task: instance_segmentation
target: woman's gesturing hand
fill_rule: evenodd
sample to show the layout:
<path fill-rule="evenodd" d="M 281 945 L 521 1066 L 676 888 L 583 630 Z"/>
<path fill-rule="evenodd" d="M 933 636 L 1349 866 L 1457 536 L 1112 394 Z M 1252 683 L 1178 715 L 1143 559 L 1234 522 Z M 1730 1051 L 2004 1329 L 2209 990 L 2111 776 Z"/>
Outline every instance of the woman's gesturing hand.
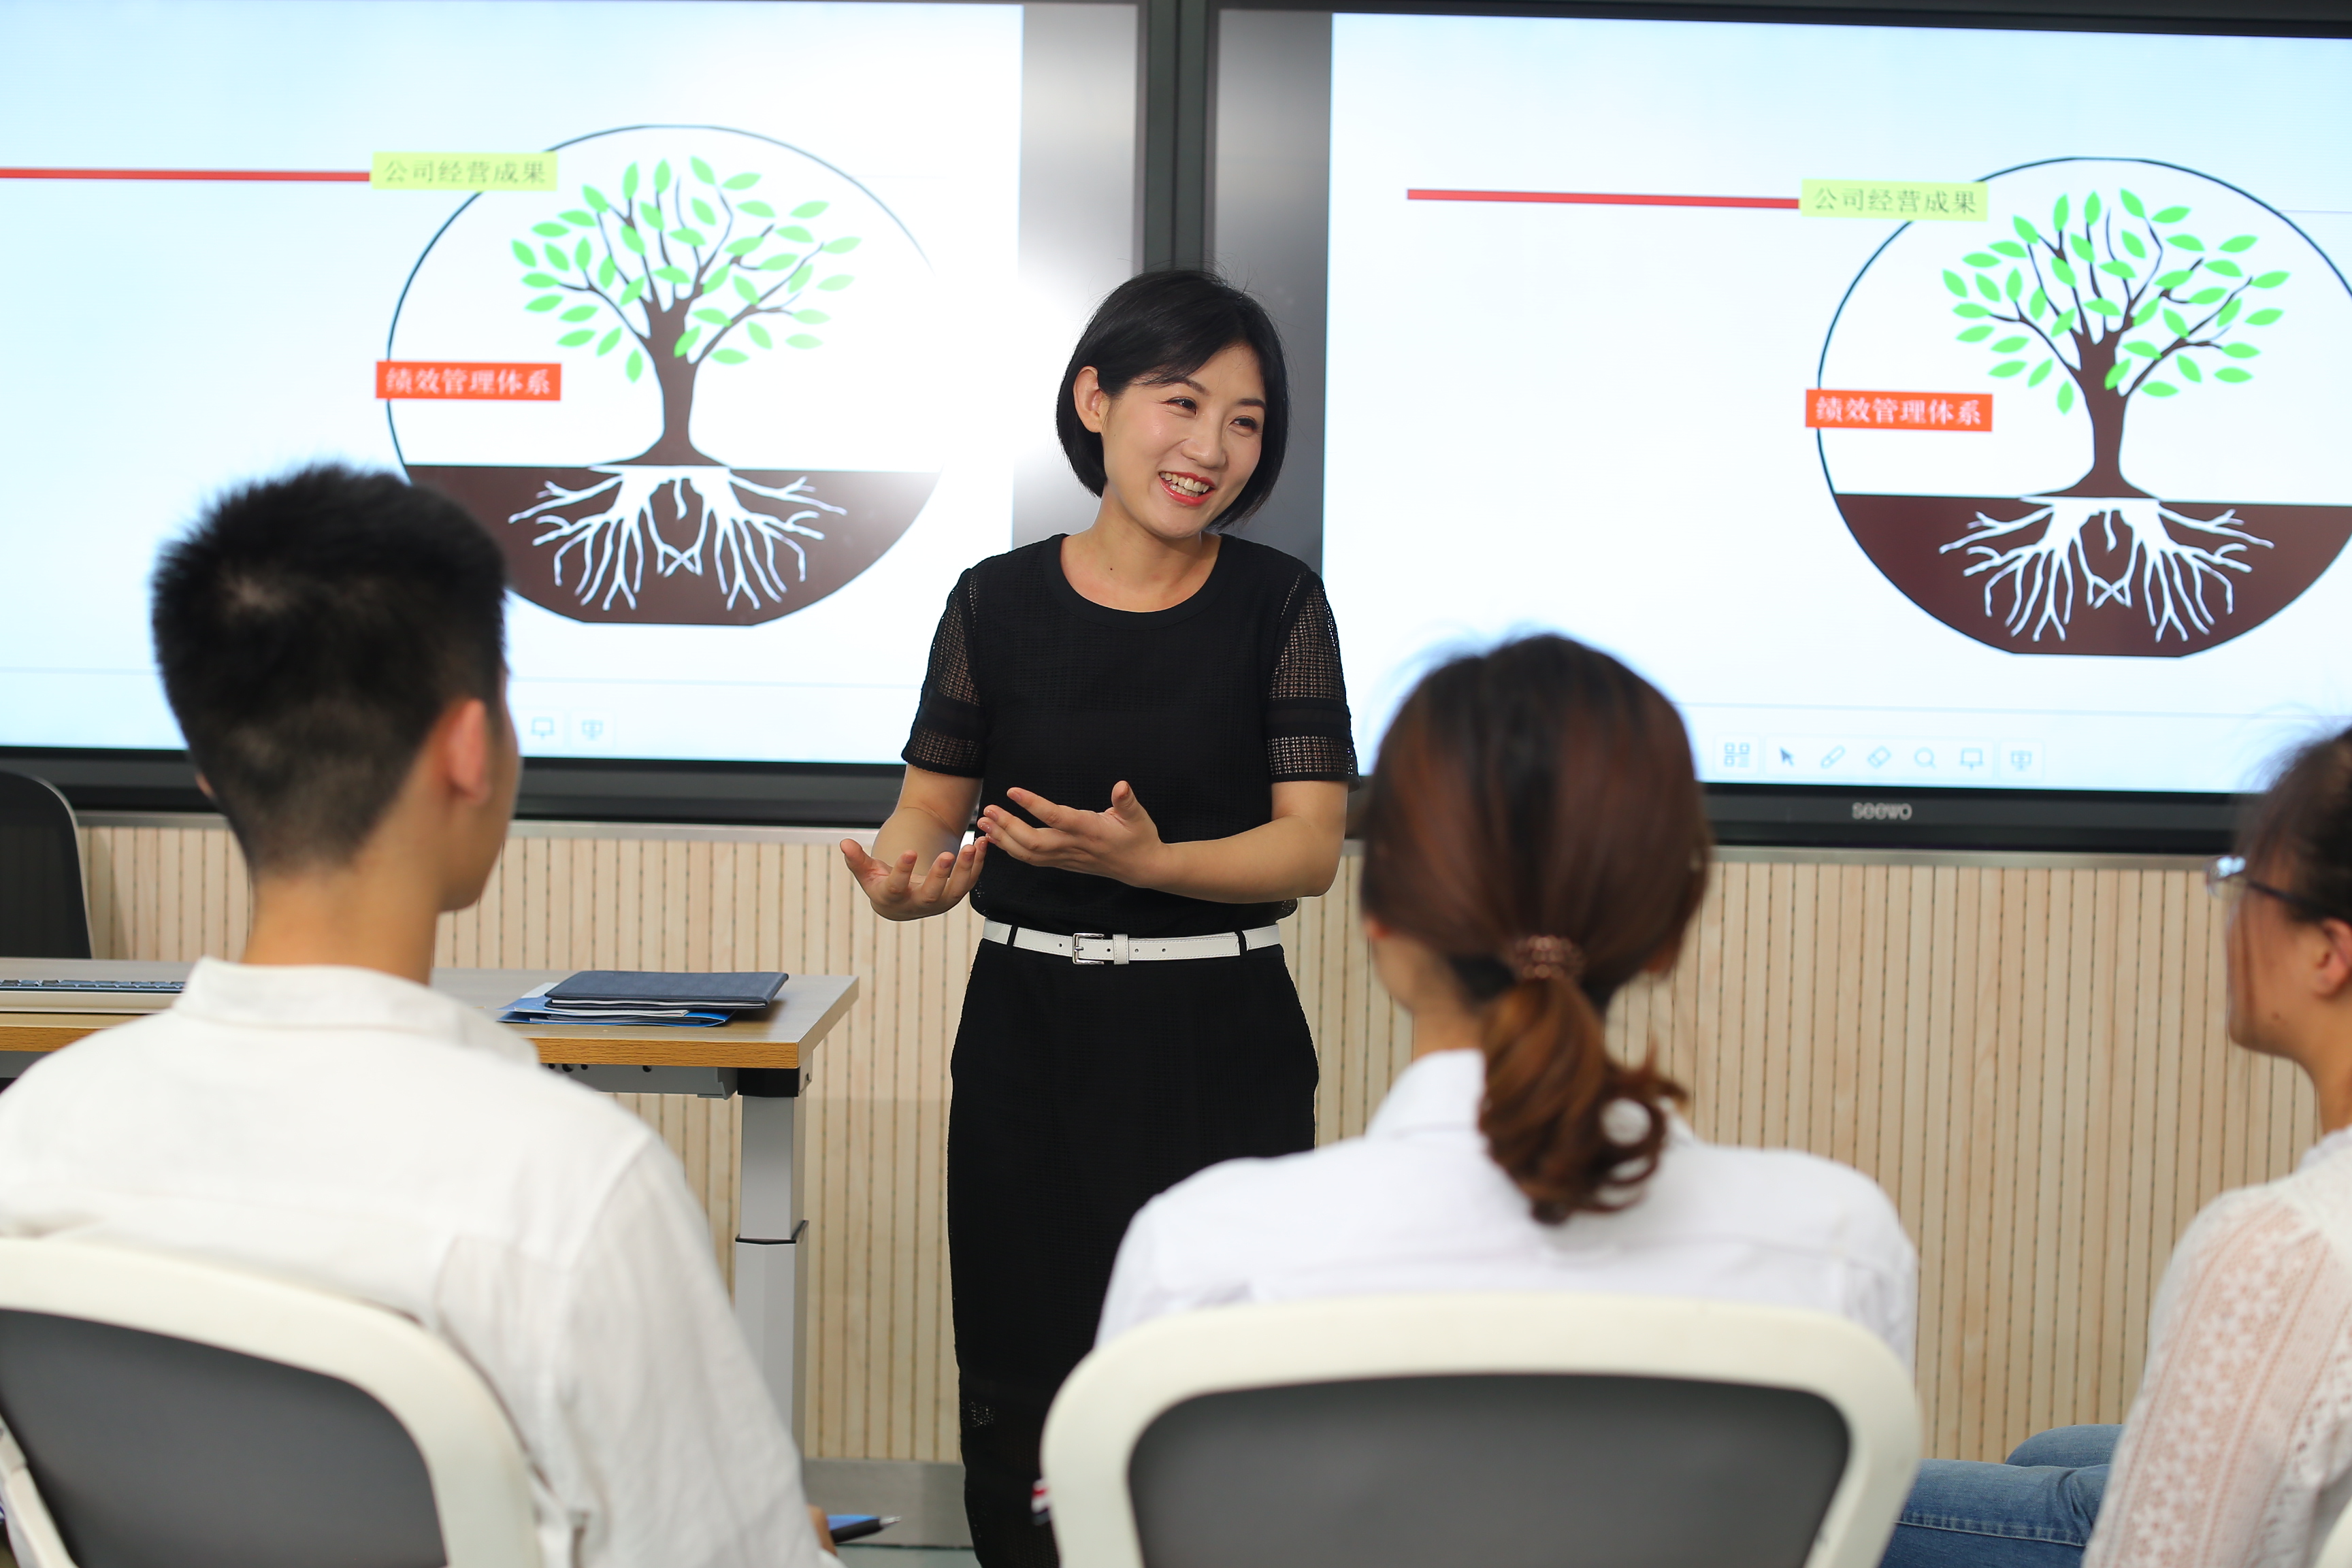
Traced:
<path fill-rule="evenodd" d="M 918 919 L 945 911 L 965 897 L 977 879 L 986 856 L 986 839 L 978 837 L 957 852 L 940 852 L 919 879 L 915 874 L 919 856 L 910 848 L 898 856 L 894 865 L 869 855 L 855 839 L 844 839 L 840 847 L 849 868 L 862 886 L 877 914 L 893 921 Z"/>
<path fill-rule="evenodd" d="M 1108 811 L 1087 811 L 1062 805 L 1024 789 L 1008 789 L 1007 797 L 1034 816 L 1042 826 L 1034 826 L 998 806 L 990 806 L 982 812 L 978 830 L 992 845 L 1023 863 L 1101 876 L 1138 887 L 1151 887 L 1163 870 L 1168 850 L 1151 819 L 1125 781 L 1115 784 Z"/>

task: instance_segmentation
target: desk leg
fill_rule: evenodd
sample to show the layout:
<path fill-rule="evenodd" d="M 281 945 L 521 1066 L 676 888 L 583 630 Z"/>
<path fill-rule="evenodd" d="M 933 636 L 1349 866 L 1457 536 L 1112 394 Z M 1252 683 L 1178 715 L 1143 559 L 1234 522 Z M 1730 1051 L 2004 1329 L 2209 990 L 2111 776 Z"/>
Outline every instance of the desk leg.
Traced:
<path fill-rule="evenodd" d="M 807 1271 L 801 1258 L 805 1233 L 797 1166 L 803 1138 L 803 1097 L 744 1096 L 742 1101 L 739 1227 L 735 1249 L 735 1305 L 737 1317 L 778 1408 L 798 1445 L 802 1438 L 801 1393 L 804 1385 Z"/>

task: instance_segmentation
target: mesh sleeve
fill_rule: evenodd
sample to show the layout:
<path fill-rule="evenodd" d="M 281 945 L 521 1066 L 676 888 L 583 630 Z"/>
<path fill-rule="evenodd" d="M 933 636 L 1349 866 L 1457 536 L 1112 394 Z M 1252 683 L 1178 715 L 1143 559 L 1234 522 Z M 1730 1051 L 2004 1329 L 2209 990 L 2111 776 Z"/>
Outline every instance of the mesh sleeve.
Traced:
<path fill-rule="evenodd" d="M 1286 627 L 1265 694 L 1265 724 L 1269 771 L 1275 782 L 1320 781 L 1353 784 L 1358 773 L 1335 620 L 1319 580 L 1303 574 L 1292 589 L 1285 612 Z"/>
<path fill-rule="evenodd" d="M 982 777 L 986 759 L 986 721 L 971 652 L 976 594 L 971 573 L 966 573 L 951 594 L 936 632 L 918 712 L 901 760 L 925 771 L 966 777 Z"/>

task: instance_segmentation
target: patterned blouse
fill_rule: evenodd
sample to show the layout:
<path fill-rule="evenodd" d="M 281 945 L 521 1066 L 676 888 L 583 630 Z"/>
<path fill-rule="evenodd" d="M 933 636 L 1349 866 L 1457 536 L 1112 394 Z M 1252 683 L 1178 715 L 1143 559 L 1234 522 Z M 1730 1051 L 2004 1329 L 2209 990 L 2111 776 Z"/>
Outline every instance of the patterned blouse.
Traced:
<path fill-rule="evenodd" d="M 2287 1178 L 2221 1194 L 2190 1225 L 2168 1267 L 2152 1314 L 2149 1359 L 2122 1439 L 2084 1568 L 2305 1568 L 2352 1495 L 2352 1128 L 2317 1142 Z"/>

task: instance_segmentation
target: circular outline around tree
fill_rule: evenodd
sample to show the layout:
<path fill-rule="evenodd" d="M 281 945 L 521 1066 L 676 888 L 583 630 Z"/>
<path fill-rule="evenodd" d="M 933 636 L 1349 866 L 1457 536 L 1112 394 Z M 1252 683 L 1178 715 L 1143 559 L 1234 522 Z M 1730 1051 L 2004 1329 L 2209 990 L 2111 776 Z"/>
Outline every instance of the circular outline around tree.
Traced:
<path fill-rule="evenodd" d="M 705 369 L 789 356 L 821 365 L 824 326 L 856 277 L 835 261 L 863 243 L 858 234 L 829 232 L 826 200 L 805 201 L 780 212 L 753 192 L 767 172 L 717 170 L 691 142 L 697 134 L 761 142 L 824 171 L 872 203 L 928 271 L 929 260 L 906 224 L 860 180 L 781 139 L 721 125 L 644 124 L 608 128 L 553 144 L 551 153 L 626 134 L 677 133 L 685 165 L 631 163 L 612 194 L 575 181 L 551 194 L 540 222 L 518 226 L 510 250 L 531 298 L 516 305 L 564 328 L 554 347 L 593 353 L 566 375 L 617 375 L 659 397 L 661 432 L 646 450 L 585 465 L 418 463 L 400 440 L 398 401 L 384 404 L 395 451 L 410 478 L 457 499 L 500 544 L 514 591 L 542 607 L 580 622 L 754 626 L 807 607 L 855 580 L 902 538 L 936 488 L 938 472 L 739 467 L 698 447 L 690 425 Z M 404 283 L 385 339 L 389 358 L 417 279 L 441 242 L 481 197 L 469 195 L 435 231 Z"/>
<path fill-rule="evenodd" d="M 2182 657 L 2230 641 L 2268 620 L 2314 584 L 2352 537 L 2352 505 L 2295 505 L 2158 496 L 2134 484 L 2123 470 L 2125 422 L 2138 400 L 2220 394 L 2252 378 L 2266 330 L 2284 313 L 2263 301 L 2289 274 L 2258 269 L 2259 237 L 2241 235 L 2211 246 L 2179 227 L 2189 208 L 2151 211 L 2129 190 L 2101 191 L 2098 180 L 2080 201 L 2070 186 L 2045 220 L 2017 215 L 1990 240 L 1958 236 L 1943 284 L 1960 303 L 1943 302 L 1962 322 L 1958 339 L 1996 354 L 1989 374 L 1996 393 L 2053 397 L 2061 415 L 2081 404 L 2092 431 L 2088 469 L 2062 487 L 2002 497 L 1859 493 L 1839 489 L 1823 429 L 1813 432 L 1824 479 L 1854 540 L 1897 590 L 1944 625 L 2002 651 L 2042 655 Z M 2069 163 L 2137 164 L 2192 178 L 2242 198 L 2302 241 L 2352 298 L 2340 268 L 2292 218 L 2229 182 L 2162 160 L 2079 155 L 2024 163 L 1982 177 L 1988 182 Z M 1824 385 L 1837 331 L 1865 277 L 1915 224 L 1904 223 L 1875 247 L 1848 285 L 1824 334 L 1814 384 Z"/>

